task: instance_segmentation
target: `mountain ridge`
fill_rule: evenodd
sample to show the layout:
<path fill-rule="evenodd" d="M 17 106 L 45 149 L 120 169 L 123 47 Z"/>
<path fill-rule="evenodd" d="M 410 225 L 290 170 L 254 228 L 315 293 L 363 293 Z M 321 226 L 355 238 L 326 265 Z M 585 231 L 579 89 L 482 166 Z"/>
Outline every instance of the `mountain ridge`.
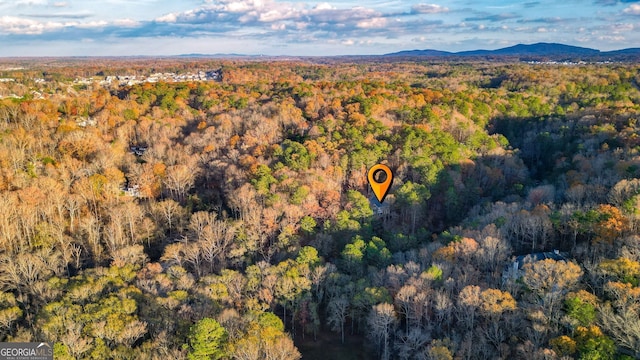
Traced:
<path fill-rule="evenodd" d="M 609 51 L 602 51 L 595 49 L 557 43 L 538 42 L 533 44 L 519 44 L 512 46 L 491 50 L 480 49 L 456 52 L 450 52 L 431 49 L 417 50 L 406 50 L 382 55 L 387 57 L 396 56 L 414 56 L 437 57 L 458 57 L 481 56 L 521 56 L 544 57 L 579 56 L 593 57 L 624 56 L 640 56 L 640 48 L 631 48 Z"/>

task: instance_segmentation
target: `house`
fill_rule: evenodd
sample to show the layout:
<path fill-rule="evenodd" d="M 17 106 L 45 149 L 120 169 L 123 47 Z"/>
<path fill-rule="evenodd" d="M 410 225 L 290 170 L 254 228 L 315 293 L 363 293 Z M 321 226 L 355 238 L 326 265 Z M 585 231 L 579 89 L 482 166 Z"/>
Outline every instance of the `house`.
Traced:
<path fill-rule="evenodd" d="M 137 184 L 132 184 L 128 178 L 125 178 L 125 183 L 121 186 L 120 190 L 122 191 L 122 195 L 132 197 L 140 197 L 140 186 Z"/>
<path fill-rule="evenodd" d="M 77 119 L 76 118 L 76 122 L 79 127 L 95 126 L 97 125 L 97 121 L 93 118 L 89 117 L 81 117 Z"/>
<path fill-rule="evenodd" d="M 216 81 L 222 81 L 222 70 L 220 69 L 216 70 L 208 71 L 206 73 L 206 79 Z"/>
<path fill-rule="evenodd" d="M 373 195 L 369 197 L 369 199 L 370 205 L 375 215 L 382 216 L 380 215 L 385 215 L 390 213 L 390 204 L 388 203 L 382 203 L 377 199 L 375 195 Z"/>
<path fill-rule="evenodd" d="M 125 196 L 134 197 L 140 197 L 140 189 L 139 185 L 135 184 L 137 185 L 128 186 L 124 186 L 122 189 L 124 193 Z"/>
<path fill-rule="evenodd" d="M 144 146 L 130 146 L 129 148 L 131 153 L 137 156 L 142 156 L 147 151 L 148 147 Z"/>

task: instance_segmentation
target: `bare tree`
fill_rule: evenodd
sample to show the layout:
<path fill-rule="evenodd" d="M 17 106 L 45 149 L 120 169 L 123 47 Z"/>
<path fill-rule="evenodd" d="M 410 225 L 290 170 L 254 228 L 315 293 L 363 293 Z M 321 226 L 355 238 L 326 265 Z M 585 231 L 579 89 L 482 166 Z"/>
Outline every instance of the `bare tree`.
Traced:
<path fill-rule="evenodd" d="M 434 310 L 436 317 L 436 328 L 442 329 L 444 328 L 448 328 L 449 322 L 451 318 L 451 314 L 453 309 L 453 305 L 451 300 L 448 294 L 444 291 L 437 291 L 434 293 L 433 304 Z"/>
<path fill-rule="evenodd" d="M 75 226 L 75 221 L 78 214 L 80 210 L 81 204 L 81 200 L 78 195 L 72 194 L 68 194 L 65 198 L 64 206 L 68 213 L 69 219 L 69 231 L 73 233 Z"/>
<path fill-rule="evenodd" d="M 415 286 L 411 285 L 404 285 L 398 292 L 395 297 L 395 304 L 397 307 L 400 315 L 404 316 L 405 322 L 405 333 L 409 334 L 410 319 L 416 318 L 412 312 L 414 308 L 413 303 L 414 297 L 416 296 L 417 290 Z"/>
<path fill-rule="evenodd" d="M 462 320 L 468 330 L 474 329 L 476 313 L 481 304 L 480 295 L 480 287 L 473 285 L 469 285 L 462 289 L 458 296 L 457 307 L 458 318 Z"/>
<path fill-rule="evenodd" d="M 198 212 L 192 215 L 189 227 L 194 241 L 196 242 L 205 262 L 209 263 L 209 272 L 215 271 L 216 264 L 220 268 L 224 267 L 224 262 L 226 258 L 226 254 L 231 244 L 235 234 L 235 230 L 234 226 L 227 222 L 216 219 L 215 213 Z"/>
<path fill-rule="evenodd" d="M 88 253 L 92 256 L 94 261 L 98 263 L 103 260 L 104 247 L 101 242 L 102 225 L 97 218 L 90 214 L 88 214 L 80 223 L 79 227 L 82 232 L 85 242 L 83 243 L 86 247 Z"/>
<path fill-rule="evenodd" d="M 397 321 L 394 310 L 393 305 L 386 303 L 382 303 L 374 306 L 368 317 L 369 335 L 376 344 L 381 360 L 388 360 L 391 356 L 390 336 L 391 336 Z"/>
<path fill-rule="evenodd" d="M 545 242 L 549 239 L 552 232 L 552 224 L 548 215 L 548 209 L 544 205 L 540 205 L 530 212 L 523 209 L 512 215 L 505 226 L 506 232 L 511 240 L 511 243 L 516 245 L 519 249 L 529 251 L 534 251 L 539 248 L 544 247 Z"/>
<path fill-rule="evenodd" d="M 413 328 L 406 333 L 398 332 L 394 346 L 398 358 L 403 360 L 414 359 L 420 359 L 419 355 L 424 349 L 427 342 L 431 340 L 430 334 L 419 328 Z"/>
<path fill-rule="evenodd" d="M 600 325 L 615 339 L 616 343 L 634 352 L 633 356 L 640 359 L 640 315 L 637 309 L 630 308 L 616 313 L 610 305 L 606 305 L 601 308 L 600 315 Z"/>
<path fill-rule="evenodd" d="M 83 324 L 77 322 L 69 321 L 65 323 L 65 328 L 66 332 L 60 337 L 61 342 L 65 344 L 68 348 L 72 356 L 79 358 L 87 351 L 91 349 L 92 345 L 92 339 L 82 334 Z"/>
<path fill-rule="evenodd" d="M 156 218 L 156 222 L 160 224 L 164 224 L 163 227 L 171 233 L 182 222 L 184 210 L 176 201 L 169 199 L 154 203 L 152 203 L 152 212 Z"/>
<path fill-rule="evenodd" d="M 327 320 L 333 331 L 340 331 L 342 344 L 344 344 L 344 333 L 345 335 L 344 327 L 346 320 L 348 312 L 349 306 L 349 302 L 347 298 L 343 296 L 338 296 L 340 297 L 335 297 L 330 300 L 327 307 L 328 316 Z"/>
<path fill-rule="evenodd" d="M 497 237 L 487 236 L 480 241 L 479 240 L 480 247 L 477 252 L 475 258 L 479 266 L 479 269 L 490 275 L 494 285 L 500 279 L 502 267 L 510 253 L 510 247 L 506 240 Z"/>
<path fill-rule="evenodd" d="M 629 180 L 623 179 L 613 186 L 609 193 L 608 198 L 611 203 L 617 207 L 622 207 L 627 200 L 636 195 L 640 194 L 640 179 L 633 179 Z"/>
<path fill-rule="evenodd" d="M 169 191 L 171 196 L 178 201 L 184 201 L 187 193 L 194 184 L 195 178 L 194 167 L 183 164 L 178 164 L 167 167 L 166 175 L 163 181 L 164 185 Z"/>

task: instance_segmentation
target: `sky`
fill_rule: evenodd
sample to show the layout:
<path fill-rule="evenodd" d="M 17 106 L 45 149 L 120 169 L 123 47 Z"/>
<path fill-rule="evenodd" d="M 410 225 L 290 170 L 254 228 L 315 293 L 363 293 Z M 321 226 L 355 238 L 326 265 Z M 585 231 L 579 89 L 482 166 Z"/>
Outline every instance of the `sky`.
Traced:
<path fill-rule="evenodd" d="M 640 0 L 559 0 L 491 1 L 486 0 L 422 1 L 378 0 L 364 1 L 340 0 L 303 1 L 291 0 L 0 0 L 0 56 L 110 56 L 204 54 L 288 55 L 295 56 L 356 55 L 373 55 L 413 49 L 433 49 L 451 51 L 500 48 L 520 43 L 555 42 L 604 50 L 640 47 Z"/>

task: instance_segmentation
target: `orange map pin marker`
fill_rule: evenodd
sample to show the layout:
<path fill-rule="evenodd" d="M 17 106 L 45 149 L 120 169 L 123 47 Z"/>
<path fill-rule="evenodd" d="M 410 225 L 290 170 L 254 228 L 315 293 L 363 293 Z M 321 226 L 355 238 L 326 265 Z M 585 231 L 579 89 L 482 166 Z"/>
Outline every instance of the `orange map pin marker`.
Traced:
<path fill-rule="evenodd" d="M 382 203 L 387 194 L 393 179 L 393 174 L 389 167 L 383 164 L 377 164 L 372 167 L 368 172 L 368 181 L 376 197 L 380 203 Z"/>

